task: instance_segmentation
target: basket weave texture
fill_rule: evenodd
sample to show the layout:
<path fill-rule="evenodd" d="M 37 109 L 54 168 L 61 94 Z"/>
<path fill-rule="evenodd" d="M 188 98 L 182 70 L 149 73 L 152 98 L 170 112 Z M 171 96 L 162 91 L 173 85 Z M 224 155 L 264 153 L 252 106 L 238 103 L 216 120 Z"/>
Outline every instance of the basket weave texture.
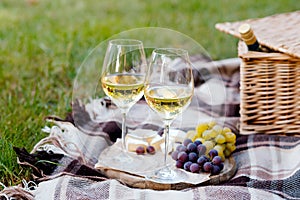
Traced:
<path fill-rule="evenodd" d="M 299 33 L 300 25 L 300 12 L 293 12 L 284 14 L 276 15 L 260 19 L 253 19 L 244 21 L 229 23 L 217 24 L 216 28 L 222 31 L 233 35 L 239 38 L 238 28 L 241 24 L 247 22 L 251 25 L 256 36 L 261 44 L 274 50 L 274 52 L 260 52 L 248 51 L 245 43 L 240 41 L 238 47 L 239 56 L 241 59 L 241 64 L 240 69 L 241 73 L 240 92 L 241 99 L 240 112 L 241 116 L 240 121 L 240 134 L 254 134 L 258 133 L 271 134 L 300 134 L 300 39 Z"/>

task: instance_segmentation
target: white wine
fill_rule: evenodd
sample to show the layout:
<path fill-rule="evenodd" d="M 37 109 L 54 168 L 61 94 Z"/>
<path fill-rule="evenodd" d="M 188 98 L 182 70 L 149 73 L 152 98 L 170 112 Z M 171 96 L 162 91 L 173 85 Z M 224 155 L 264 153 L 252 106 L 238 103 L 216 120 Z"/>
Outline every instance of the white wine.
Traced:
<path fill-rule="evenodd" d="M 193 91 L 190 87 L 186 86 L 182 86 L 178 85 L 179 86 L 156 86 L 148 88 L 145 89 L 145 94 L 144 94 L 147 102 L 152 109 L 157 112 L 162 119 L 167 120 L 171 120 L 173 119 L 179 114 L 188 106 L 191 101 Z"/>
<path fill-rule="evenodd" d="M 101 80 L 103 90 L 112 100 L 119 108 L 124 109 L 130 108 L 133 105 L 143 96 L 144 82 L 144 77 L 143 75 L 131 74 L 115 74 L 111 75 L 103 76 Z"/>

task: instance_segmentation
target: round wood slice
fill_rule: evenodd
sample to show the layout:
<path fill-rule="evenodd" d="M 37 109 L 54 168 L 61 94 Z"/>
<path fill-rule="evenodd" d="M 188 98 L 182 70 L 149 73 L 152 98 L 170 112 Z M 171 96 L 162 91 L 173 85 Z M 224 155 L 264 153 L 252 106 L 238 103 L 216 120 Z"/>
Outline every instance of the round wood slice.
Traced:
<path fill-rule="evenodd" d="M 183 189 L 197 186 L 202 185 L 214 185 L 219 184 L 228 180 L 235 174 L 236 170 L 236 163 L 233 157 L 232 157 L 225 159 L 224 165 L 224 169 L 222 170 L 220 174 L 211 176 L 210 175 L 209 180 L 206 181 L 196 185 L 194 184 L 182 182 L 173 184 L 160 183 L 154 182 L 143 177 L 133 174 L 128 173 L 107 167 L 104 167 L 100 166 L 96 168 L 102 173 L 109 178 L 115 179 L 126 185 L 130 186 L 130 187 L 146 189 L 163 190 L 179 190 Z"/>

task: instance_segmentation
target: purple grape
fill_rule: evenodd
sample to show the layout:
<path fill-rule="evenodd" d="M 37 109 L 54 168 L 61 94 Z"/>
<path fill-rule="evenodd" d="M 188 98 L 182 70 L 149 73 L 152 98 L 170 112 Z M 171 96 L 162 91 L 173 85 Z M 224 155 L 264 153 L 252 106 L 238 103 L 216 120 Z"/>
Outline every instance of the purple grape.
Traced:
<path fill-rule="evenodd" d="M 211 149 L 208 154 L 212 160 L 215 156 L 218 156 L 218 151 L 214 149 Z"/>
<path fill-rule="evenodd" d="M 201 144 L 203 143 L 199 140 L 195 140 L 194 143 L 197 147 L 199 144 Z"/>
<path fill-rule="evenodd" d="M 198 158 L 197 154 L 194 152 L 192 152 L 188 154 L 189 160 L 189 161 L 194 162 L 196 162 Z"/>
<path fill-rule="evenodd" d="M 222 158 L 219 156 L 215 156 L 212 160 L 212 164 L 216 165 L 220 165 L 222 162 Z"/>
<path fill-rule="evenodd" d="M 151 154 L 155 154 L 155 148 L 152 146 L 147 146 L 146 150 L 147 152 L 147 153 Z"/>
<path fill-rule="evenodd" d="M 183 168 L 184 162 L 182 162 L 178 160 L 176 162 L 176 167 L 179 168 Z"/>
<path fill-rule="evenodd" d="M 188 138 L 183 141 L 183 145 L 187 147 L 189 145 L 187 144 L 193 143 L 191 139 Z"/>
<path fill-rule="evenodd" d="M 211 172 L 213 166 L 211 162 L 205 162 L 203 166 L 203 170 L 206 172 Z"/>
<path fill-rule="evenodd" d="M 190 167 L 192 163 L 193 162 L 189 161 L 185 163 L 184 164 L 183 169 L 187 171 L 190 171 Z"/>
<path fill-rule="evenodd" d="M 197 146 L 193 143 L 189 143 L 187 146 L 187 150 L 190 152 L 197 152 Z"/>
<path fill-rule="evenodd" d="M 219 166 L 217 165 L 212 165 L 211 174 L 214 175 L 221 173 L 219 172 L 221 171 Z"/>
<path fill-rule="evenodd" d="M 185 152 L 179 152 L 177 158 L 177 159 L 183 163 L 187 161 L 188 159 L 188 154 Z"/>
<path fill-rule="evenodd" d="M 204 164 L 205 163 L 209 161 L 209 159 L 205 156 L 204 155 L 200 156 L 197 160 L 197 163 L 202 167 Z"/>
<path fill-rule="evenodd" d="M 145 153 L 145 148 L 141 146 L 138 146 L 136 149 L 136 153 L 140 155 Z"/>
<path fill-rule="evenodd" d="M 199 165 L 196 163 L 192 163 L 190 166 L 190 171 L 193 173 L 198 173 L 200 169 Z"/>
<path fill-rule="evenodd" d="M 177 146 L 176 149 L 177 151 L 181 151 L 180 150 L 184 145 L 181 144 Z"/>
<path fill-rule="evenodd" d="M 187 152 L 187 147 L 183 145 L 178 145 L 180 146 L 177 146 L 176 150 L 180 152 Z"/>
<path fill-rule="evenodd" d="M 221 162 L 218 166 L 220 167 L 220 170 L 221 172 L 224 168 L 224 164 L 222 163 Z"/>
<path fill-rule="evenodd" d="M 178 155 L 179 151 L 175 150 L 177 151 L 173 151 L 171 155 L 171 156 L 173 160 L 177 160 L 178 159 Z"/>
<path fill-rule="evenodd" d="M 206 146 L 202 144 L 199 144 L 197 147 L 198 154 L 200 155 L 204 155 L 206 151 Z"/>

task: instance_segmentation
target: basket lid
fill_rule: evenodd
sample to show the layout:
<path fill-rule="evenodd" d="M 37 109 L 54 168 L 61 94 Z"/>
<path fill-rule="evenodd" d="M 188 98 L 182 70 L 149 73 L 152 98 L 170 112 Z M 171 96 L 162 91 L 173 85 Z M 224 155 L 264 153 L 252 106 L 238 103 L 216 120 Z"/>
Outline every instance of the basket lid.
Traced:
<path fill-rule="evenodd" d="M 238 29 L 240 25 L 246 23 L 250 24 L 258 41 L 259 41 L 261 45 L 265 46 L 277 51 L 296 57 L 300 58 L 300 38 L 299 34 L 300 28 L 300 11 L 296 11 L 294 12 L 278 14 L 262 18 L 243 20 L 244 21 L 231 22 L 219 23 L 215 25 L 216 29 L 221 31 L 232 35 L 238 38 L 241 37 Z"/>

